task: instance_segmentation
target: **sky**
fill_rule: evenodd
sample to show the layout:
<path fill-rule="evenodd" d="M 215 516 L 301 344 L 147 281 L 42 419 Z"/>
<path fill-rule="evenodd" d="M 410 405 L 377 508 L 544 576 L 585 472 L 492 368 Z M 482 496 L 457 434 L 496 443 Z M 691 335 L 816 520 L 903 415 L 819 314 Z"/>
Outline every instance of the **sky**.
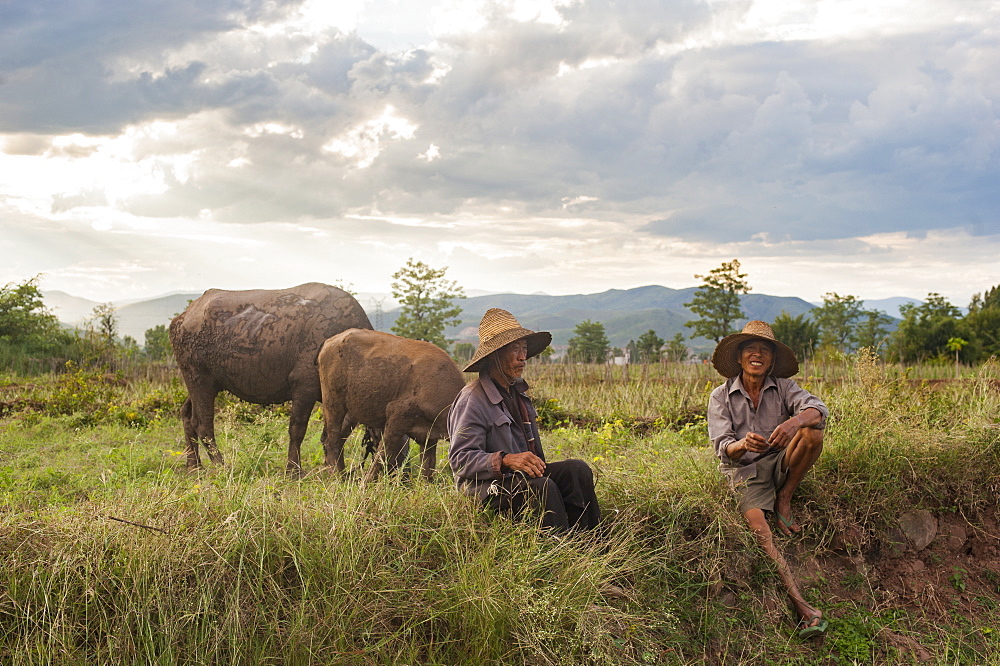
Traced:
<path fill-rule="evenodd" d="M 468 291 L 575 294 L 656 284 L 683 289 L 723 262 L 738 258 L 754 292 L 819 301 L 826 292 L 872 299 L 940 293 L 960 307 L 1000 278 L 1000 0 L 191 0 L 0 0 L 0 285 L 39 276 L 40 286 L 103 302 L 154 297 L 168 292 L 283 287 L 317 280 L 365 292 L 385 292 L 409 257 L 442 269 Z"/>

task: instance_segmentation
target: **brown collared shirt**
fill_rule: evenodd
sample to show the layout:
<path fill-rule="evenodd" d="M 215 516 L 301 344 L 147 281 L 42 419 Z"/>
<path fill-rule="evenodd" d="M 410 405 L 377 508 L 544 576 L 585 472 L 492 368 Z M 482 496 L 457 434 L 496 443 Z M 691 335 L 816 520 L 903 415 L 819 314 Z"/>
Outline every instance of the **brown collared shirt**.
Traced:
<path fill-rule="evenodd" d="M 824 429 L 830 411 L 819 398 L 800 387 L 793 379 L 768 376 L 761 391 L 759 406 L 755 409 L 739 375 L 713 390 L 710 399 L 708 411 L 708 432 L 723 468 L 748 465 L 765 453 L 747 452 L 737 460 L 731 460 L 726 453 L 726 448 L 730 443 L 742 439 L 749 432 L 753 431 L 767 438 L 778 425 L 811 407 L 821 412 L 822 420 L 813 428 Z"/>

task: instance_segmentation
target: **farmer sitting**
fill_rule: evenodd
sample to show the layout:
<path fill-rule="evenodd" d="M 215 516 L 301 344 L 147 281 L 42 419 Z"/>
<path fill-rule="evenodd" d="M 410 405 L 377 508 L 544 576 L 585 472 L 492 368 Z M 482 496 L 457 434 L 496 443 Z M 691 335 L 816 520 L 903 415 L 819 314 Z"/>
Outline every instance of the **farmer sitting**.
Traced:
<path fill-rule="evenodd" d="M 727 336 L 718 343 L 712 358 L 714 368 L 728 380 L 712 391 L 708 412 L 708 430 L 721 464 L 720 469 L 729 480 L 739 501 L 739 508 L 764 551 L 775 564 L 779 575 L 801 620 L 799 637 L 806 638 L 822 634 L 828 626 L 821 612 L 806 602 L 786 561 L 775 544 L 767 516 L 773 512 L 778 528 L 785 534 L 798 533 L 801 528 L 793 518 L 791 503 L 793 494 L 822 451 L 823 435 L 828 409 L 818 398 L 800 387 L 790 378 L 798 372 L 798 362 L 793 350 L 776 340 L 770 325 L 762 321 L 750 321 L 740 333 Z"/>
<path fill-rule="evenodd" d="M 448 457 L 459 490 L 482 501 L 484 505 L 500 513 L 516 517 L 524 514 L 527 508 L 540 517 L 542 526 L 558 532 L 596 528 L 600 520 L 600 511 L 595 493 L 593 471 L 583 460 L 546 461 L 539 435 L 536 412 L 526 394 L 528 387 L 522 377 L 527 359 L 540 353 L 551 343 L 551 334 L 524 329 L 508 311 L 494 308 L 485 312 L 479 328 L 480 345 L 463 371 L 479 373 L 479 378 L 464 387 L 454 401 L 447 420 L 450 442 Z"/>

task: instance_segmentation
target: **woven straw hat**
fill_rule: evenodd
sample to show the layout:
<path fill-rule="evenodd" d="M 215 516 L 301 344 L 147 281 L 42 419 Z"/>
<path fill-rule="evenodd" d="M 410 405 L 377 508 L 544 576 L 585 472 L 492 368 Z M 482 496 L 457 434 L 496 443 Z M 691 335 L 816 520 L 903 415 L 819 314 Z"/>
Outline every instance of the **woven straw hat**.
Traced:
<path fill-rule="evenodd" d="M 756 320 L 748 322 L 740 333 L 727 336 L 719 342 L 713 354 L 712 361 L 713 365 L 718 372 L 729 379 L 743 372 L 739 360 L 739 345 L 745 341 L 752 339 L 761 339 L 772 343 L 775 348 L 773 367 L 769 374 L 778 377 L 786 378 L 795 375 L 798 371 L 798 363 L 795 353 L 787 346 L 776 339 L 770 325 L 763 321 Z"/>
<path fill-rule="evenodd" d="M 465 372 L 482 371 L 485 367 L 486 358 L 492 353 L 506 345 L 517 340 L 526 339 L 528 348 L 527 357 L 530 358 L 539 354 L 550 344 L 552 337 L 549 332 L 535 332 L 522 327 L 512 314 L 504 310 L 496 308 L 491 308 L 484 314 L 479 327 L 480 345 L 464 370 Z"/>

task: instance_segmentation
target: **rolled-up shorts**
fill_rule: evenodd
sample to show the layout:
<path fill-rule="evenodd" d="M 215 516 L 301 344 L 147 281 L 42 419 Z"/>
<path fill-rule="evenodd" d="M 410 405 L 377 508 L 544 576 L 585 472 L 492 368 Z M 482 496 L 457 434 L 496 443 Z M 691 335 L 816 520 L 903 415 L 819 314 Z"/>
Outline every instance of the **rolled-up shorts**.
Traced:
<path fill-rule="evenodd" d="M 767 511 L 773 511 L 777 492 L 784 486 L 787 476 L 787 470 L 783 464 L 787 449 L 782 449 L 776 453 L 757 460 L 745 466 L 726 467 L 722 471 L 729 479 L 738 500 L 740 512 L 745 514 L 749 509 L 758 508 Z"/>

